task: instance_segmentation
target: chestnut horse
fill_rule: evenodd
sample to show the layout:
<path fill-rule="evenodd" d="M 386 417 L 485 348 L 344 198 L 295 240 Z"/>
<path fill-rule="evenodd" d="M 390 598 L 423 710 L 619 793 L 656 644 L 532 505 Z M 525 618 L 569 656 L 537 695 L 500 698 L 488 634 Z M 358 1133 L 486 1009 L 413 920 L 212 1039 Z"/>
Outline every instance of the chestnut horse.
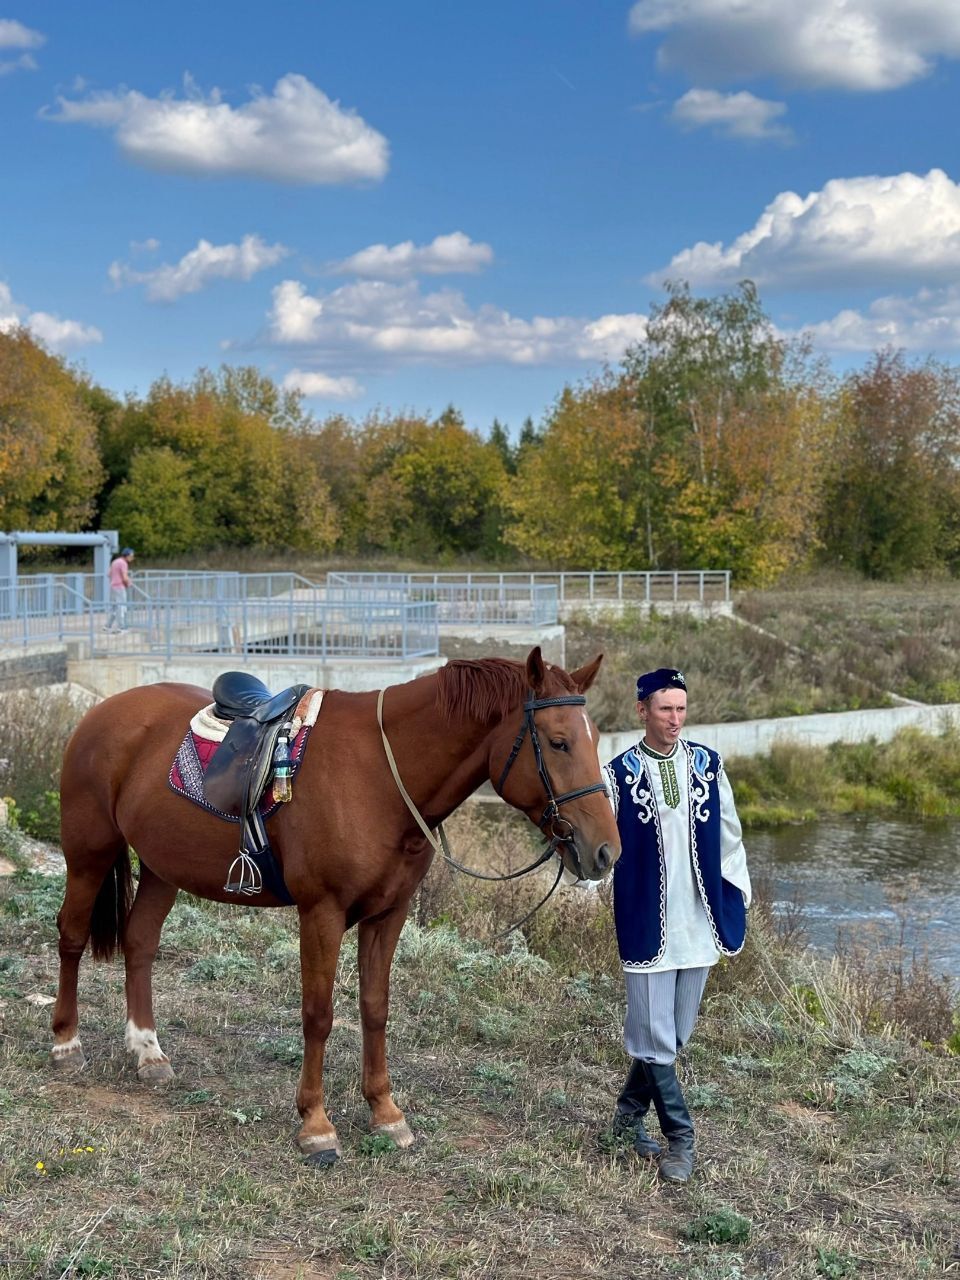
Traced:
<path fill-rule="evenodd" d="M 392 1097 L 385 1042 L 390 965 L 412 896 L 428 869 L 435 851 L 412 810 L 433 830 L 488 778 L 506 801 L 529 816 L 559 846 L 565 865 L 581 878 L 598 879 L 610 869 L 620 852 L 617 828 L 600 777 L 597 730 L 582 707 L 603 655 L 571 674 L 544 662 L 537 647 L 522 664 L 501 659 L 453 662 L 433 673 L 383 691 L 383 737 L 378 722 L 377 693 L 327 692 L 288 802 L 266 823 L 270 841 L 299 914 L 304 1055 L 296 1100 L 302 1123 L 296 1141 L 314 1163 L 333 1163 L 341 1150 L 324 1105 L 323 1061 L 333 1017 L 333 984 L 344 930 L 358 925 L 359 1000 L 363 1035 L 362 1092 L 371 1110 L 371 1129 L 407 1147 L 414 1137 Z M 152 969 L 164 921 L 180 889 L 211 900 L 236 901 L 222 886 L 237 851 L 237 828 L 176 795 L 166 783 L 171 764 L 194 713 L 211 702 L 211 693 L 193 686 L 160 682 L 115 695 L 87 712 L 66 748 L 61 779 L 62 845 L 67 865 L 66 891 L 59 917 L 60 982 L 53 1018 L 53 1063 L 59 1070 L 78 1070 L 85 1062 L 78 1032 L 77 971 L 88 939 L 95 959 L 123 950 L 126 970 L 126 1047 L 135 1055 L 140 1079 L 154 1083 L 174 1077 L 157 1039 L 152 1003 Z M 284 905 L 265 888 L 246 900 L 263 908 Z M 131 845 L 139 858 L 139 881 L 132 897 Z M 392 778 L 385 744 L 392 748 L 399 779 Z"/>

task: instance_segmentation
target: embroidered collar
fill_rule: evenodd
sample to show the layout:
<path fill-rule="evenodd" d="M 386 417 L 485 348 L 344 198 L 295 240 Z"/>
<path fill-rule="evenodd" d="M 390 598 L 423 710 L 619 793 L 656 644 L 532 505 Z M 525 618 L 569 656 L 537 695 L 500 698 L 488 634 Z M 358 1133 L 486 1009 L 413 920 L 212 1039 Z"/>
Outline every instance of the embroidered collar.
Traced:
<path fill-rule="evenodd" d="M 679 750 L 680 743 L 678 739 L 673 748 L 668 754 L 660 753 L 650 747 L 642 740 L 638 744 L 642 752 L 649 757 L 658 761 L 672 760 Z"/>

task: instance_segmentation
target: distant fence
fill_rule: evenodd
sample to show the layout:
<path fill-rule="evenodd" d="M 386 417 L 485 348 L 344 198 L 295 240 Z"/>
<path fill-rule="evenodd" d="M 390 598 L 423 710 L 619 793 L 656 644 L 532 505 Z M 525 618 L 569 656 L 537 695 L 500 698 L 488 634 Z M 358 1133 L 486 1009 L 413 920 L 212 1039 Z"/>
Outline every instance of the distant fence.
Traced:
<path fill-rule="evenodd" d="M 328 602 L 374 599 L 404 599 L 416 602 L 436 604 L 440 624 L 551 626 L 558 621 L 558 591 L 555 584 L 520 582 L 481 581 L 458 575 L 432 575 L 344 573 L 327 574 L 326 594 Z"/>
<path fill-rule="evenodd" d="M 29 645 L 51 641 L 84 640 L 91 656 L 163 656 L 207 653 L 276 655 L 306 657 L 408 658 L 436 656 L 439 652 L 437 605 L 394 598 L 326 603 L 324 589 L 296 575 L 213 575 L 204 583 L 198 575 L 157 575 L 131 585 L 125 612 L 125 630 L 119 634 L 107 634 L 108 605 L 87 595 L 90 584 L 49 581 L 0 588 L 0 643 Z"/>
<path fill-rule="evenodd" d="M 729 604 L 731 597 L 731 575 L 729 570 L 681 570 L 675 571 L 597 571 L 441 573 L 331 573 L 327 575 L 328 593 L 332 584 L 351 585 L 372 593 L 399 590 L 427 599 L 432 589 L 439 602 L 450 601 L 450 620 L 466 620 L 451 615 L 458 602 L 463 602 L 468 614 L 470 604 L 488 599 L 492 613 L 510 593 L 514 602 L 529 600 L 531 611 L 538 610 L 537 621 L 557 621 L 557 615 L 546 617 L 551 597 L 545 594 L 538 598 L 536 592 L 555 591 L 558 606 L 635 604 L 642 605 L 697 603 L 702 605 Z"/>
<path fill-rule="evenodd" d="M 136 572 L 129 593 L 126 635 L 107 641 L 102 632 L 109 606 L 102 576 L 84 573 L 20 575 L 15 582 L 0 578 L 0 643 L 25 644 L 84 636 L 93 655 L 120 652 L 170 654 L 189 652 L 268 653 L 305 656 L 421 657 L 439 654 L 439 624 L 549 627 L 578 605 L 728 604 L 730 597 L 730 572 L 721 570 L 523 573 L 330 573 L 322 585 L 295 574 L 151 570 Z"/>

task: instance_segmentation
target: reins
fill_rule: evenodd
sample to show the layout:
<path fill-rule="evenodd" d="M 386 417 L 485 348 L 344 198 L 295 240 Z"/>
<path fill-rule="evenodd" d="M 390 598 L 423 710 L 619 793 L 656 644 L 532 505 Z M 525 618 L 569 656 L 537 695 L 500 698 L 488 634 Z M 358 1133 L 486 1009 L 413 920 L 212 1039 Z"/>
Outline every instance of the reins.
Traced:
<path fill-rule="evenodd" d="M 559 805 L 605 789 L 603 781 L 556 796 L 545 765 L 534 716 L 535 711 L 547 707 L 567 705 L 585 706 L 587 699 L 582 695 L 566 695 L 552 698 L 536 699 L 532 689 L 523 703 L 524 720 L 495 788 L 501 799 L 503 785 L 529 731 L 539 776 L 547 797 L 547 805 L 538 824 L 549 841 L 536 860 L 520 870 L 501 875 L 479 872 L 460 863 L 451 854 L 442 822 L 438 823 L 436 836 L 430 829 L 404 786 L 383 725 L 383 702 L 385 689 L 380 689 L 377 702 L 377 719 L 388 764 L 401 796 L 435 853 L 439 853 L 448 864 L 462 873 L 480 880 L 505 882 L 527 875 L 545 864 L 561 845 L 567 845 L 582 879 L 582 869 L 573 839 L 573 826 L 559 814 Z M 538 911 L 554 893 L 562 877 L 564 866 L 561 856 L 560 866 L 553 884 L 547 893 L 524 917 L 495 936 L 501 939 L 520 927 Z M 557 821 L 565 823 L 567 831 L 560 834 L 555 828 Z M 548 833 L 545 825 L 549 823 L 552 830 Z"/>

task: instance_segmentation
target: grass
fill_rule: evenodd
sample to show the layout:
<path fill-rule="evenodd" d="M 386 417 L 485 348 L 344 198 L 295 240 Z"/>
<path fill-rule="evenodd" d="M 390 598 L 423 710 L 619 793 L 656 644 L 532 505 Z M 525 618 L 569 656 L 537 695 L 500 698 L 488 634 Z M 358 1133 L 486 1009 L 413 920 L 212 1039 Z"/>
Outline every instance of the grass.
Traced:
<path fill-rule="evenodd" d="M 785 582 L 777 588 L 741 594 L 735 602 L 739 615 L 775 634 L 780 640 L 816 656 L 823 672 L 842 671 L 904 697 L 930 703 L 960 702 L 960 602 L 955 581 L 922 579 L 901 583 L 879 583 L 824 572 L 814 577 Z"/>
<path fill-rule="evenodd" d="M 157 964 L 156 995 L 160 1038 L 179 1075 L 167 1089 L 141 1087 L 122 1048 L 122 970 L 85 963 L 81 973 L 82 1032 L 90 1065 L 78 1078 L 58 1079 L 47 1066 L 49 1010 L 27 1000 L 54 989 L 60 881 L 23 872 L 0 888 L 0 1279 L 179 1277 L 215 1280 L 372 1280 L 376 1277 L 702 1278 L 938 1275 L 960 1266 L 955 1210 L 959 1189 L 960 1059 L 850 1003 L 848 985 L 863 978 L 840 963 L 824 966 L 777 936 L 770 913 L 760 906 L 743 956 L 716 968 L 682 1071 L 698 1128 L 699 1169 L 688 1187 L 667 1187 L 609 1132 L 612 1105 L 626 1066 L 620 1042 L 622 992 L 605 895 L 564 891 L 522 934 L 494 943 L 491 934 L 523 904 L 516 888 L 465 885 L 434 867 L 401 941 L 393 973 L 390 1042 L 395 1091 L 419 1139 L 408 1153 L 370 1136 L 358 1079 L 357 960 L 353 934 L 346 941 L 338 973 L 337 1021 L 328 1052 L 327 1093 L 346 1157 L 327 1172 L 305 1166 L 293 1145 L 300 1036 L 295 913 L 220 906 L 181 898 L 168 923 Z M 460 814 L 450 832 L 464 861 L 526 857 L 511 820 Z"/>
<path fill-rule="evenodd" d="M 952 727 L 935 736 L 907 727 L 888 742 L 834 743 L 827 747 L 800 747 L 787 743 L 775 744 L 767 755 L 732 759 L 726 762 L 734 790 L 739 815 L 746 828 L 802 821 L 829 814 L 889 813 L 920 818 L 946 818 L 960 816 L 960 731 Z"/>

